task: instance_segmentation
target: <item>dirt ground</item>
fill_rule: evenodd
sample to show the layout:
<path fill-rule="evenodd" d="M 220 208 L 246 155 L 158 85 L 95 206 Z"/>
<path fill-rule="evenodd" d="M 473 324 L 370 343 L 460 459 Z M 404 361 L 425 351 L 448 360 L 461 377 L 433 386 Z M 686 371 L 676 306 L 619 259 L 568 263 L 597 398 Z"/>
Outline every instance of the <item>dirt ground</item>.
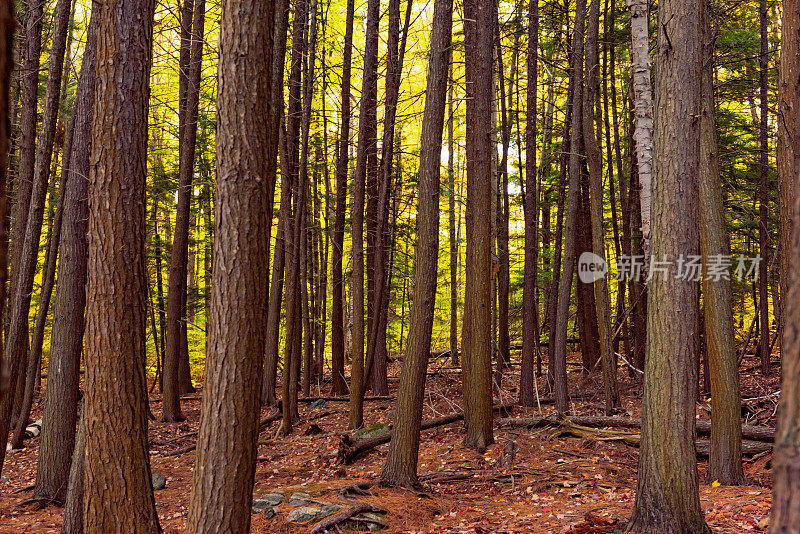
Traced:
<path fill-rule="evenodd" d="M 387 508 L 385 532 L 465 533 L 508 532 L 543 533 L 608 533 L 620 530 L 632 510 L 635 494 L 638 450 L 619 441 L 553 436 L 553 429 L 495 428 L 495 443 L 482 454 L 463 447 L 460 421 L 423 432 L 420 452 L 419 473 L 459 472 L 467 478 L 428 483 L 422 491 L 376 487 L 361 500 Z M 350 465 L 337 465 L 336 456 L 341 434 L 347 426 L 347 402 L 330 402 L 314 410 L 306 403 L 301 404 L 301 422 L 290 437 L 275 437 L 278 422 L 267 426 L 261 432 L 254 496 L 274 491 L 305 492 L 317 500 L 342 504 L 338 489 L 356 482 L 374 480 L 380 475 L 388 444 L 363 455 Z M 195 435 L 182 436 L 199 428 L 200 393 L 182 401 L 187 421 L 180 425 L 151 422 L 151 471 L 167 477 L 166 488 L 155 493 L 161 524 L 166 533 L 182 532 L 187 514 L 195 452 L 164 456 L 194 442 Z M 699 462 L 701 503 L 714 533 L 736 533 L 765 530 L 771 504 L 770 452 L 745 460 L 746 487 L 723 487 L 705 480 L 706 461 Z M 0 533 L 54 533 L 60 530 L 62 511 L 58 506 L 19 505 L 32 494 L 38 450 L 38 437 L 25 441 L 26 449 L 9 452 L 3 474 L 9 479 L 0 485 Z M 745 423 L 774 426 L 779 377 L 762 378 L 754 358 L 746 358 L 742 364 L 742 393 L 744 398 L 760 397 L 748 403 Z M 424 419 L 458 411 L 461 402 L 460 375 L 441 358 L 430 362 Z M 602 386 L 599 375 L 584 377 L 576 365 L 570 365 L 570 391 L 594 394 L 573 401 L 572 414 L 595 415 L 602 414 Z M 286 521 L 292 508 L 284 501 L 270 520 L 262 512 L 252 515 L 252 533 L 308 532 L 315 523 L 297 524 Z M 621 369 L 619 375 L 624 407 L 630 416 L 639 416 L 641 384 Z M 368 402 L 365 408 L 365 423 L 391 423 L 393 400 Z M 504 388 L 496 402 L 510 402 L 517 396 L 518 368 L 505 375 Z M 551 414 L 553 405 L 542 405 L 541 409 L 515 407 L 509 416 Z M 697 418 L 709 419 L 708 398 L 698 401 Z M 160 412 L 160 397 L 151 395 L 151 409 L 157 416 Z M 305 435 L 311 425 L 317 425 L 321 434 Z M 504 449 L 517 451 L 510 465 Z M 399 375 L 399 363 L 392 364 L 390 376 Z M 33 419 L 41 417 L 41 404 L 35 405 Z M 539 379 L 539 390 L 544 396 L 545 380 Z M 390 390 L 395 391 L 398 381 L 390 378 Z M 322 384 L 322 393 L 327 394 L 328 384 Z M 272 412 L 264 408 L 262 418 Z M 577 363 L 577 353 L 570 358 Z"/>

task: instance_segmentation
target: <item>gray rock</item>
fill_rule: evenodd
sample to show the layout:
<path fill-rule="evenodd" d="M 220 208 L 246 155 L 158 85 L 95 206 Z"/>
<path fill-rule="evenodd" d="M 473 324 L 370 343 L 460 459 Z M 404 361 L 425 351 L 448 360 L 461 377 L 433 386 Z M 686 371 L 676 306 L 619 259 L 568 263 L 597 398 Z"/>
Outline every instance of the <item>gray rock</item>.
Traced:
<path fill-rule="evenodd" d="M 312 499 L 308 493 L 300 492 L 294 492 L 289 498 L 288 504 L 291 506 L 297 506 L 314 505 L 318 503 Z"/>
<path fill-rule="evenodd" d="M 364 512 L 354 519 L 362 518 L 371 521 L 376 521 L 374 522 L 365 522 L 367 527 L 369 531 L 379 531 L 385 529 L 383 515 L 370 512 Z"/>
<path fill-rule="evenodd" d="M 270 506 L 264 510 L 264 515 L 266 519 L 272 519 L 276 514 L 274 507 Z"/>
<path fill-rule="evenodd" d="M 259 513 L 266 510 L 272 506 L 271 502 L 265 499 L 258 498 L 253 500 L 251 508 L 251 513 L 254 514 Z"/>
<path fill-rule="evenodd" d="M 293 510 L 289 513 L 287 518 L 289 522 L 300 523 L 305 523 L 325 517 L 331 513 L 327 513 L 322 509 L 316 507 L 304 506 Z"/>
<path fill-rule="evenodd" d="M 167 481 L 165 476 L 157 473 L 152 473 L 151 476 L 153 488 L 154 491 L 163 490 L 166 486 Z"/>
<path fill-rule="evenodd" d="M 309 404 L 310 409 L 323 409 L 327 407 L 327 402 L 323 399 L 318 399 Z"/>
<path fill-rule="evenodd" d="M 284 497 L 283 493 L 271 492 L 259 496 L 254 498 L 254 500 L 262 500 L 268 502 L 270 505 L 275 506 L 281 504 L 283 501 Z"/>

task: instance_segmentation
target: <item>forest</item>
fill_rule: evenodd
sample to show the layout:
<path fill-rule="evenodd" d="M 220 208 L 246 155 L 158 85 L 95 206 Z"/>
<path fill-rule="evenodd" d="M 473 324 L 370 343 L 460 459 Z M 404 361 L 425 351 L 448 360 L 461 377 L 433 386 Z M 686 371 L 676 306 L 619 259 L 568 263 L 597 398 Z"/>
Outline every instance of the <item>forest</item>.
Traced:
<path fill-rule="evenodd" d="M 323 533 L 327 532 L 685 534 L 800 531 L 800 0 L 0 0 L 0 437 L 0 533 Z"/>

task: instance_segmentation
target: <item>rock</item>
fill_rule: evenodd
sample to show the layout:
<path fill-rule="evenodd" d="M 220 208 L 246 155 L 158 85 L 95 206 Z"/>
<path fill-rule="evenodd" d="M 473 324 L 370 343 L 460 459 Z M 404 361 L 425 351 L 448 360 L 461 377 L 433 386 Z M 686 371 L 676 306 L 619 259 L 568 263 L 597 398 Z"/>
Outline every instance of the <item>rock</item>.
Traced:
<path fill-rule="evenodd" d="M 10 479 L 6 476 L 0 476 L 0 483 L 5 483 L 9 482 Z"/>
<path fill-rule="evenodd" d="M 253 500 L 251 507 L 251 513 L 254 514 L 259 513 L 266 510 L 272 506 L 272 503 L 266 499 L 258 498 Z"/>
<path fill-rule="evenodd" d="M 259 496 L 258 499 L 259 500 L 267 501 L 270 505 L 275 506 L 280 504 L 283 502 L 284 496 L 282 493 L 272 492 Z"/>
<path fill-rule="evenodd" d="M 287 518 L 289 522 L 300 523 L 304 523 L 319 519 L 328 515 L 322 509 L 309 506 L 304 506 L 294 510 L 289 513 Z"/>
<path fill-rule="evenodd" d="M 365 512 L 353 518 L 353 520 L 359 521 L 367 525 L 368 531 L 379 531 L 385 528 L 385 523 L 383 519 L 383 515 L 371 512 Z"/>
<path fill-rule="evenodd" d="M 272 506 L 270 506 L 264 510 L 264 513 L 265 519 L 271 519 L 277 514 Z"/>
<path fill-rule="evenodd" d="M 318 399 L 309 404 L 309 408 L 312 409 L 323 409 L 327 407 L 327 403 L 325 399 Z"/>
<path fill-rule="evenodd" d="M 157 473 L 152 473 L 151 478 L 154 491 L 163 490 L 166 486 L 167 481 L 165 476 Z"/>
<path fill-rule="evenodd" d="M 294 492 L 290 497 L 288 503 L 291 506 L 299 506 L 312 505 L 317 504 L 310 496 L 308 493 L 300 492 Z"/>

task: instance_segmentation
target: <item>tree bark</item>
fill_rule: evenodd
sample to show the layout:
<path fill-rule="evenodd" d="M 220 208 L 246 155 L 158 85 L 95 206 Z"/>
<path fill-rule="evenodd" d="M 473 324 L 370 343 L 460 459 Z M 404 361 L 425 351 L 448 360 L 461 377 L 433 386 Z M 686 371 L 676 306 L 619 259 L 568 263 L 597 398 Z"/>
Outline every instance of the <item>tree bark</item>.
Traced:
<path fill-rule="evenodd" d="M 599 130 L 600 119 L 599 112 L 599 76 L 600 72 L 598 43 L 599 31 L 600 0 L 592 0 L 587 28 L 586 57 L 586 88 L 583 106 L 583 132 L 589 173 L 590 193 L 590 214 L 593 252 L 605 262 L 605 233 L 603 217 L 602 151 Z M 611 414 L 620 407 L 620 402 L 617 379 L 616 359 L 612 351 L 610 302 L 607 278 L 603 277 L 593 282 L 600 351 L 604 377 L 605 407 L 606 414 Z"/>
<path fill-rule="evenodd" d="M 451 56 L 452 0 L 436 0 L 431 31 L 425 108 L 422 127 L 418 193 L 416 258 L 414 308 L 413 306 L 408 345 L 405 354 L 397 400 L 395 425 L 388 456 L 381 475 L 382 480 L 393 485 L 416 486 L 419 444 L 425 385 L 432 333 L 436 293 L 439 236 L 439 202 L 441 145 Z"/>
<path fill-rule="evenodd" d="M 333 236 L 331 268 L 332 301 L 331 312 L 331 330 L 332 394 L 336 395 L 345 394 L 347 386 L 344 375 L 345 352 L 344 333 L 344 287 L 342 267 L 347 195 L 347 186 L 349 155 L 351 70 L 354 8 L 354 0 L 347 0 L 346 20 L 341 89 L 341 119 L 337 149 L 336 178 L 336 207 Z"/>
<path fill-rule="evenodd" d="M 462 330 L 463 388 L 466 431 L 464 442 L 467 447 L 482 450 L 494 442 L 492 426 L 491 341 L 491 284 L 492 280 L 491 233 L 492 150 L 490 140 L 493 90 L 494 10 L 491 3 L 486 0 L 467 0 L 464 5 L 466 89 L 466 120 L 471 126 L 467 134 L 466 263 L 464 313 Z"/>
<path fill-rule="evenodd" d="M 205 383 L 196 458 L 186 531 L 194 533 L 209 532 L 249 532 L 259 423 L 261 376 L 263 370 L 268 282 L 262 259 L 267 255 L 267 161 L 268 149 L 267 126 L 271 86 L 275 4 L 256 0 L 224 0 L 222 7 L 220 38 L 219 85 L 217 104 L 217 192 L 214 252 L 213 292 L 209 317 L 209 336 Z"/>
<path fill-rule="evenodd" d="M 12 284 L 13 290 L 8 334 L 6 339 L 5 354 L 2 372 L 3 381 L 8 380 L 8 395 L 3 395 L 5 383 L 0 383 L 0 434 L 4 441 L 8 431 L 12 409 L 21 407 L 22 401 L 21 394 L 24 390 L 24 377 L 20 377 L 21 370 L 26 369 L 28 353 L 29 311 L 36 269 L 55 134 L 60 99 L 61 83 L 71 4 L 70 0 L 59 0 L 55 10 L 46 93 L 42 119 L 42 126 L 37 143 L 30 195 L 30 204 L 25 203 L 28 211 L 21 247 L 18 262 L 14 268 L 16 276 Z M 0 470 L 6 453 L 4 449 L 0 454 Z M 16 392 L 18 403 L 12 392 Z M 27 179 L 21 176 L 20 180 Z"/>
<path fill-rule="evenodd" d="M 653 105 L 650 79 L 649 26 L 649 0 L 627 0 L 631 13 L 631 63 L 635 119 L 632 138 L 634 142 L 638 167 L 639 182 L 641 187 L 640 194 L 641 229 L 645 268 L 649 267 L 651 230 L 651 199 L 653 164 Z"/>
<path fill-rule="evenodd" d="M 759 0 L 760 38 L 759 75 L 760 97 L 760 123 L 759 132 L 760 150 L 759 155 L 760 169 L 759 232 L 759 252 L 762 260 L 759 264 L 759 291 L 760 341 L 761 371 L 766 376 L 770 374 L 770 364 L 771 342 L 769 314 L 769 287 L 768 264 L 767 259 L 769 255 L 769 153 L 768 130 L 768 53 L 767 30 L 767 5 L 766 0 Z"/>
<path fill-rule="evenodd" d="M 146 302 L 144 245 L 146 230 L 145 214 L 148 88 L 152 56 L 154 0 L 108 0 L 100 6 L 96 78 L 97 92 L 92 136 L 93 144 L 89 182 L 89 212 L 88 231 L 89 253 L 87 289 L 85 406 L 86 438 L 84 523 L 88 532 L 128 532 L 161 533 L 152 488 L 147 445 L 147 398 L 145 368 L 145 320 Z M 112 435 L 108 431 L 112 426 L 126 430 Z"/>
<path fill-rule="evenodd" d="M 538 334 L 536 327 L 539 312 L 537 302 L 538 249 L 539 245 L 537 221 L 539 193 L 539 186 L 536 156 L 536 143 L 537 129 L 536 120 L 538 81 L 538 39 L 539 17 L 538 1 L 533 0 L 529 1 L 528 21 L 528 45 L 527 66 L 528 86 L 526 103 L 527 107 L 525 137 L 525 155 L 526 161 L 525 176 L 526 194 L 524 200 L 525 240 L 523 294 L 523 323 L 522 327 L 523 337 L 519 403 L 524 406 L 533 406 L 536 400 L 535 389 L 535 361 L 539 346 Z"/>
<path fill-rule="evenodd" d="M 649 283 L 648 298 L 647 351 L 643 398 L 642 431 L 635 506 L 626 531 L 640 533 L 710 533 L 700 505 L 695 443 L 695 403 L 697 387 L 698 311 L 699 283 L 691 277 L 681 278 L 674 265 L 667 273 L 656 273 Z M 698 183 L 700 120 L 699 78 L 700 74 L 700 28 L 701 4 L 696 0 L 664 0 L 659 5 L 658 55 L 656 109 L 657 117 L 655 134 L 656 150 L 652 230 L 652 255 L 673 262 L 699 253 L 698 210 L 699 192 Z"/>
<path fill-rule="evenodd" d="M 705 335 L 711 384 L 711 395 L 714 408 L 711 413 L 714 432 L 711 437 L 708 482 L 718 481 L 726 485 L 740 485 L 744 479 L 741 460 L 741 407 L 737 356 L 734 344 L 734 335 L 731 281 L 705 276 L 703 280 Z M 727 231 L 720 173 L 713 80 L 716 30 L 712 25 L 714 0 L 704 0 L 702 24 L 702 69 L 700 82 L 701 104 L 699 190 L 701 208 L 699 212 L 700 244 L 703 263 L 709 266 L 714 256 L 730 255 L 730 238 Z"/>
<path fill-rule="evenodd" d="M 795 141 L 800 133 L 800 78 L 797 73 L 800 68 L 800 1 L 787 0 L 783 2 L 782 41 L 779 76 L 779 115 L 784 118 L 779 121 L 778 142 L 778 160 L 782 251 L 781 256 L 781 282 L 783 330 L 782 347 L 782 386 L 774 450 L 773 477 L 773 502 L 771 516 L 771 533 L 796 533 L 800 524 L 800 328 L 800 280 L 796 267 L 800 262 L 800 232 L 795 231 L 800 224 L 800 208 L 796 171 L 800 166 L 800 154 Z"/>
<path fill-rule="evenodd" d="M 281 298 L 283 289 L 283 277 L 285 265 L 283 227 L 283 215 L 279 212 L 279 216 L 270 284 L 265 361 L 265 368 L 262 381 L 261 400 L 262 405 L 277 405 L 276 390 Z M 267 165 L 268 193 L 268 219 L 269 225 L 268 246 L 271 240 L 271 227 L 273 219 L 273 209 L 278 166 L 278 158 L 281 137 L 279 125 L 281 121 L 284 106 L 283 99 L 284 92 L 282 83 L 276 83 L 272 85 L 270 100 L 270 124 L 268 125 L 269 149 Z M 272 64 L 272 80 L 282 80 L 284 76 L 289 7 L 289 0 L 282 0 L 276 3 L 274 37 L 274 46 Z M 284 187 L 286 187 L 286 197 L 288 202 L 290 179 L 281 179 L 281 207 L 284 206 Z"/>
<path fill-rule="evenodd" d="M 164 358 L 163 403 L 161 420 L 167 422 L 178 422 L 185 419 L 180 407 L 180 394 L 193 391 L 190 377 L 187 385 L 185 373 L 181 373 L 182 358 L 188 359 L 188 349 L 185 354 L 182 347 L 186 333 L 187 286 L 191 199 L 196 147 L 198 112 L 204 38 L 205 0 L 195 0 L 186 99 L 184 132 L 179 147 L 179 175 L 175 227 L 168 279 L 167 310 L 167 338 Z"/>
<path fill-rule="evenodd" d="M 364 206 L 366 185 L 370 155 L 376 151 L 377 76 L 380 6 L 379 0 L 369 0 L 367 10 L 365 45 L 363 65 L 362 92 L 359 115 L 359 122 L 357 160 L 353 178 L 354 185 L 351 212 L 351 261 L 353 272 L 351 283 L 352 289 L 353 322 L 352 333 L 352 362 L 350 392 L 349 429 L 360 428 L 363 424 L 363 398 L 366 380 L 369 375 L 365 373 L 364 350 L 365 323 L 364 316 Z"/>
<path fill-rule="evenodd" d="M 586 11 L 586 0 L 578 0 L 573 31 L 572 58 L 572 77 L 573 81 L 572 106 L 572 126 L 570 134 L 569 181 L 565 227 L 563 272 L 559 278 L 556 313 L 556 327 L 552 333 L 553 355 L 551 362 L 557 411 L 566 412 L 568 408 L 568 394 L 566 364 L 567 325 L 569 317 L 569 308 L 576 253 L 577 215 L 580 194 L 581 164 L 579 153 L 583 119 L 583 68 L 584 30 Z"/>
<path fill-rule="evenodd" d="M 84 417 L 84 407 L 81 401 L 79 409 L 78 425 L 74 445 L 74 453 L 71 458 L 71 463 L 68 467 L 68 476 L 61 534 L 84 534 L 84 524 L 83 520 L 85 463 L 86 452 L 85 447 L 85 431 L 86 425 Z"/>

